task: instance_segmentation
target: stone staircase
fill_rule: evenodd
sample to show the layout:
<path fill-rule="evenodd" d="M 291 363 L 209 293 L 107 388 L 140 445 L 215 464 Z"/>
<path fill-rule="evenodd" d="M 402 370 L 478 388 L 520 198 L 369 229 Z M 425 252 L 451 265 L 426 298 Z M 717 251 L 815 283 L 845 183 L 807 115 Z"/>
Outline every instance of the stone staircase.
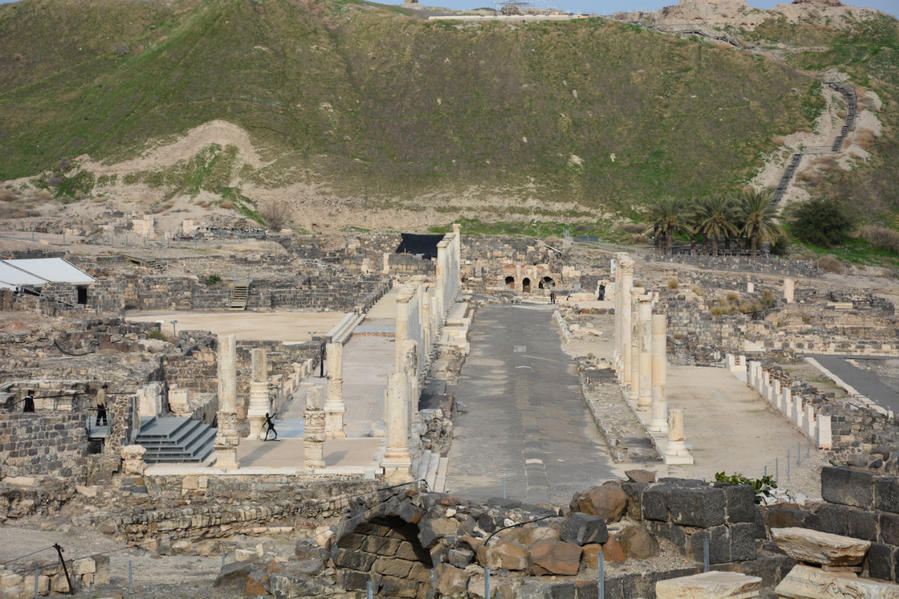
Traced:
<path fill-rule="evenodd" d="M 147 450 L 144 459 L 148 464 L 165 463 L 198 463 L 211 464 L 215 458 L 214 449 L 215 429 L 201 422 L 182 417 L 161 417 L 153 420 L 142 428 L 135 441 Z"/>
<path fill-rule="evenodd" d="M 229 309 L 236 311 L 243 311 L 247 308 L 250 281 L 234 281 L 229 304 Z"/>

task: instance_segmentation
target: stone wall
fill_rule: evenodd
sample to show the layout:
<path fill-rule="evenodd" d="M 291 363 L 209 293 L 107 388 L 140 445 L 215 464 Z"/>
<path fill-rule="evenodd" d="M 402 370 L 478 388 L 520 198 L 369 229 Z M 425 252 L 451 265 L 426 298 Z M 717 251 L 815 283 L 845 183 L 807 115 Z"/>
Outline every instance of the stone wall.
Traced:
<path fill-rule="evenodd" d="M 793 260 L 771 256 L 759 256 L 755 257 L 743 256 L 718 256 L 677 254 L 670 256 L 654 256 L 653 260 L 659 262 L 669 262 L 694 265 L 704 269 L 743 272 L 756 272 L 768 274 L 778 274 L 786 276 L 811 277 L 820 276 L 821 272 L 815 261 L 807 260 Z"/>
<path fill-rule="evenodd" d="M 83 479 L 88 447 L 85 425 L 87 414 L 81 411 L 68 412 L 0 413 L 0 445 L 2 460 L 0 464 L 0 477 L 40 475 L 70 478 L 74 481 Z"/>
<path fill-rule="evenodd" d="M 198 475 L 164 476 L 144 475 L 143 481 L 153 502 L 150 509 L 124 508 L 114 519 L 114 533 L 132 544 L 164 546 L 179 538 L 215 538 L 224 537 L 280 522 L 292 525 L 298 519 L 321 519 L 341 515 L 354 499 L 371 492 L 379 486 L 377 481 L 347 476 L 275 475 Z"/>
<path fill-rule="evenodd" d="M 99 279 L 88 291 L 88 304 L 90 308 L 114 312 L 125 310 L 226 310 L 230 303 L 232 284 L 226 283 L 209 286 L 194 277 L 185 277 L 156 275 L 120 275 Z M 345 272 L 343 276 L 298 277 L 290 279 L 253 279 L 249 287 L 247 309 L 254 310 L 295 309 L 329 311 L 351 311 L 357 308 L 366 309 L 375 303 L 388 289 L 388 283 L 378 275 L 358 275 L 350 277 Z"/>
<path fill-rule="evenodd" d="M 716 484 L 711 486 L 703 481 L 686 479 L 664 479 L 657 483 L 626 482 L 622 485 L 628 495 L 628 514 L 635 519 L 642 520 L 650 532 L 671 542 L 683 552 L 698 561 L 703 559 L 704 543 L 708 539 L 710 563 L 716 564 L 757 559 L 757 540 L 766 537 L 754 500 L 755 494 L 752 486 Z"/>
<path fill-rule="evenodd" d="M 899 477 L 881 474 L 868 469 L 827 466 L 822 470 L 821 479 L 823 503 L 810 507 L 787 505 L 772 506 L 764 510 L 764 519 L 768 528 L 776 528 L 797 526 L 866 540 L 872 543 L 864 562 L 862 575 L 899 583 Z"/>

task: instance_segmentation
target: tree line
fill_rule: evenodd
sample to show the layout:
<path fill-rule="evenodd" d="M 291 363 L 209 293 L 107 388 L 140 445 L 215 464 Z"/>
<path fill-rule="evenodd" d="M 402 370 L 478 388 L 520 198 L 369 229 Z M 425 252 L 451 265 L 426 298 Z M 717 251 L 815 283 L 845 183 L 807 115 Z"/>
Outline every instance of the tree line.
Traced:
<path fill-rule="evenodd" d="M 738 197 L 716 196 L 686 200 L 679 198 L 665 197 L 652 206 L 649 212 L 649 225 L 646 231 L 654 240 L 657 249 L 667 255 L 671 254 L 676 236 L 680 235 L 688 239 L 692 248 L 699 244 L 710 243 L 712 255 L 718 255 L 722 244 L 729 249 L 732 245 L 756 255 L 766 243 L 774 245 L 786 237 L 778 221 L 778 212 L 770 191 L 748 190 Z"/>

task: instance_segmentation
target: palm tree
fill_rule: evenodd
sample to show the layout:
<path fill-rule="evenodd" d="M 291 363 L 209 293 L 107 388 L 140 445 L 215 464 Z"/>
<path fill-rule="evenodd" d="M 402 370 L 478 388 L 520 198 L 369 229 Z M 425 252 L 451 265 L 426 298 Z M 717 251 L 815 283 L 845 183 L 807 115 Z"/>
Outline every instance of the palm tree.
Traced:
<path fill-rule="evenodd" d="M 664 254 L 671 255 L 674 236 L 677 232 L 690 230 L 687 220 L 688 213 L 684 201 L 678 198 L 663 197 L 652 206 L 649 212 L 650 224 L 646 232 L 654 235 L 658 248 L 663 238 L 665 243 Z"/>
<path fill-rule="evenodd" d="M 760 245 L 765 242 L 774 243 L 782 233 L 781 226 L 776 222 L 778 216 L 777 209 L 773 202 L 773 197 L 770 191 L 763 191 L 747 190 L 741 198 L 738 210 L 743 223 L 742 232 L 749 241 L 753 256 L 757 255 Z"/>
<path fill-rule="evenodd" d="M 728 239 L 738 231 L 734 224 L 733 207 L 731 201 L 722 196 L 714 196 L 702 199 L 697 203 L 694 209 L 694 219 L 695 227 L 694 232 L 702 235 L 712 241 L 712 255 L 718 255 L 718 241 Z"/>

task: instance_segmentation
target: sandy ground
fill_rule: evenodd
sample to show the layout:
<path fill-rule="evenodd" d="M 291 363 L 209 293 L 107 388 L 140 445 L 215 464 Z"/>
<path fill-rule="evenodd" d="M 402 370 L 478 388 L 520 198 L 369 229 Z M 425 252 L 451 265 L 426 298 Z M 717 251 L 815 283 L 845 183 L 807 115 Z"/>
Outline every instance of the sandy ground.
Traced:
<path fill-rule="evenodd" d="M 685 408 L 685 439 L 695 459 L 694 465 L 661 465 L 655 468 L 659 476 L 674 476 L 712 480 L 716 472 L 740 473 L 752 478 L 760 477 L 766 471 L 774 476 L 779 463 L 779 486 L 805 495 L 810 498 L 820 498 L 820 469 L 826 462 L 824 454 L 812 449 L 806 458 L 807 439 L 754 391 L 725 369 L 669 365 L 667 383 L 668 406 Z M 613 327 L 614 315 L 595 315 L 590 318 L 598 334 L 576 338 L 565 344 L 565 351 L 572 355 L 593 355 L 611 360 L 614 349 Z M 788 449 L 791 457 L 790 476 L 787 480 L 786 463 Z M 796 464 L 797 448 L 800 452 L 800 465 Z"/>
<path fill-rule="evenodd" d="M 172 599 L 205 596 L 211 589 L 211 584 L 220 571 L 221 555 L 209 557 L 189 556 L 162 556 L 133 548 L 102 535 L 94 530 L 74 528 L 67 524 L 61 524 L 57 527 L 48 522 L 42 522 L 40 528 L 29 523 L 0 526 L 0 561 L 4 562 L 58 542 L 63 547 L 65 559 L 84 557 L 99 553 L 109 553 L 111 584 L 100 593 L 81 596 L 102 597 L 120 596 L 135 597 L 168 597 Z M 33 556 L 8 565 L 21 573 L 33 574 L 35 564 L 49 565 L 59 563 L 54 551 L 43 551 Z M 132 565 L 135 593 L 128 593 L 129 561 Z M 29 582 L 33 586 L 33 577 Z"/>
<path fill-rule="evenodd" d="M 238 449 L 239 468 L 274 468 L 303 469 L 304 449 L 302 439 L 287 439 L 276 441 L 264 441 L 241 439 Z M 371 465 L 383 440 L 371 438 L 369 439 L 333 439 L 325 442 L 324 457 L 326 468 L 354 467 L 366 467 Z"/>
<path fill-rule="evenodd" d="M 325 334 L 346 315 L 339 312 L 267 312 L 263 313 L 251 312 L 132 312 L 127 314 L 127 320 L 138 322 L 164 322 L 163 330 L 165 334 L 170 334 L 172 329 L 171 320 L 177 320 L 176 331 L 195 330 L 206 330 L 218 335 L 236 334 L 239 340 L 271 340 L 297 343 L 310 341 L 314 335 Z"/>

